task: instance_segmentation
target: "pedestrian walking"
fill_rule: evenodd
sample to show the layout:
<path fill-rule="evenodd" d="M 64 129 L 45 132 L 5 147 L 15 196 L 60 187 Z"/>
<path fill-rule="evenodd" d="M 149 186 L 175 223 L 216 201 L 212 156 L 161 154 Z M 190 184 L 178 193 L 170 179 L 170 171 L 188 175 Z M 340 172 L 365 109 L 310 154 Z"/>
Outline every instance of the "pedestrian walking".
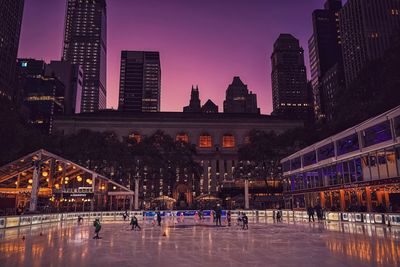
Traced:
<path fill-rule="evenodd" d="M 229 209 L 227 212 L 227 219 L 228 225 L 230 228 L 231 224 L 231 212 Z"/>

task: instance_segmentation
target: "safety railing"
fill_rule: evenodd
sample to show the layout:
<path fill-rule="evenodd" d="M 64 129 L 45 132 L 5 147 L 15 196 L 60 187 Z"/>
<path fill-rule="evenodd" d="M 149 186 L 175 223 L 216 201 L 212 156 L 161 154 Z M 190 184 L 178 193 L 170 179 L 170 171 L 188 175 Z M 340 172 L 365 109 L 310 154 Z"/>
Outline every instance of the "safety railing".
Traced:
<path fill-rule="evenodd" d="M 0 217 L 0 229 L 45 224 L 78 220 L 78 217 L 82 217 L 86 221 L 98 218 L 102 221 L 114 221 L 123 220 L 124 211 L 106 211 L 102 212 L 82 212 L 66 213 L 48 214 L 32 215 L 10 216 Z M 392 226 L 400 226 L 400 213 L 368 213 L 346 212 L 324 212 L 324 219 L 328 221 L 349 222 L 371 224 L 376 224 Z M 231 217 L 237 217 L 240 213 L 244 213 L 249 217 L 276 217 L 277 210 L 231 210 Z M 287 220 L 300 221 L 308 221 L 309 217 L 307 211 L 302 211 L 282 210 L 282 218 Z M 195 217 L 196 210 L 186 210 L 184 211 L 160 211 L 162 217 Z M 156 211 L 128 211 L 129 216 L 135 215 L 139 219 L 153 218 L 156 215 Z M 212 211 L 210 210 L 203 210 L 203 217 L 211 217 Z M 221 215 L 225 218 L 227 211 L 223 210 Z"/>

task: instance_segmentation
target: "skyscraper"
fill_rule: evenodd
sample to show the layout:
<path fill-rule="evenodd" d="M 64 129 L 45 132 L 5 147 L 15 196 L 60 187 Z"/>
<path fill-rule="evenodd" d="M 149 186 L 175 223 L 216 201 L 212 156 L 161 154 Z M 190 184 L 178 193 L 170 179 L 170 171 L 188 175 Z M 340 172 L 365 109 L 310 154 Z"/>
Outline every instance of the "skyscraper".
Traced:
<path fill-rule="evenodd" d="M 244 84 L 238 76 L 234 76 L 232 83 L 228 87 L 226 91 L 226 98 L 224 102 L 224 113 L 261 113 L 257 105 L 257 99 L 255 94 L 248 90 L 247 85 Z"/>
<path fill-rule="evenodd" d="M 83 70 L 80 65 L 72 64 L 66 61 L 52 61 L 46 65 L 45 74 L 48 77 L 55 77 L 63 83 L 65 87 L 65 107 L 64 114 L 73 114 L 80 113 L 81 109 L 82 98 L 83 76 Z"/>
<path fill-rule="evenodd" d="M 201 110 L 201 102 L 199 96 L 199 91 L 198 86 L 194 87 L 192 85 L 191 93 L 191 97 L 189 105 L 184 107 L 183 110 L 183 112 L 200 112 Z"/>
<path fill-rule="evenodd" d="M 11 99 L 15 93 L 15 83 L 16 79 L 15 75 L 16 71 L 16 64 L 22 20 L 24 4 L 24 0 L 1 0 L 0 3 L 0 96 L 5 96 Z"/>
<path fill-rule="evenodd" d="M 19 92 L 22 105 L 26 108 L 27 112 L 28 123 L 34 126 L 46 134 L 52 133 L 54 116 L 63 114 L 65 106 L 64 107 L 65 85 L 56 77 L 45 77 L 45 71 L 46 65 L 43 60 L 27 59 L 18 59 L 17 64 L 17 69 L 19 84 Z"/>
<path fill-rule="evenodd" d="M 386 50 L 390 45 L 392 36 L 399 33 L 400 25 L 400 0 L 348 0 L 341 10 L 339 15 L 344 69 L 345 79 L 347 88 L 356 78 L 368 62 L 381 58 Z"/>
<path fill-rule="evenodd" d="M 131 51 L 121 51 L 120 83 L 119 100 L 119 105 L 118 109 L 122 111 L 143 112 L 160 112 L 161 74 L 160 57 L 159 52 Z"/>
<path fill-rule="evenodd" d="M 337 69 L 342 67 L 340 40 L 339 19 L 339 12 L 342 6 L 342 0 L 327 0 L 325 4 L 325 9 L 314 10 L 312 15 L 313 29 L 313 33 L 308 43 L 309 49 L 311 76 L 311 80 L 313 96 L 314 112 L 317 119 L 323 119 L 326 115 L 326 110 L 325 105 L 328 105 L 327 101 L 331 101 L 324 97 L 327 89 L 323 87 L 322 79 L 331 68 L 337 64 Z"/>
<path fill-rule="evenodd" d="M 66 14 L 64 39 L 63 60 L 68 61 L 73 64 L 77 64 L 82 66 L 84 71 L 84 82 L 83 87 L 81 112 L 92 112 L 97 110 L 106 108 L 106 76 L 107 32 L 107 25 L 106 0 L 68 0 Z"/>
<path fill-rule="evenodd" d="M 275 42 L 273 52 L 271 57 L 272 65 L 272 79 L 273 107 L 273 114 L 294 119 L 307 119 L 310 115 L 311 104 L 309 101 L 309 93 L 307 89 L 307 84 L 306 69 L 304 63 L 304 49 L 299 45 L 299 40 L 290 34 L 280 34 L 278 38 Z"/>

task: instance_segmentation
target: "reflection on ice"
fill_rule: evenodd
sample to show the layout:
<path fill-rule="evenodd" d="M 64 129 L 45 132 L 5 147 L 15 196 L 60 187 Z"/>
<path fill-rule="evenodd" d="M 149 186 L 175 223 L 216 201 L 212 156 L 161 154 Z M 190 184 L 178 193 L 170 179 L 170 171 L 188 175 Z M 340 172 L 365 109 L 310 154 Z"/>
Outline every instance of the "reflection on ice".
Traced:
<path fill-rule="evenodd" d="M 250 229 L 246 231 L 240 230 L 238 226 L 213 228 L 208 221 L 202 225 L 186 219 L 183 227 L 176 227 L 176 223 L 165 221 L 162 227 L 152 226 L 150 221 L 146 222 L 140 221 L 143 231 L 131 231 L 127 222 L 104 222 L 100 235 L 104 238 L 100 240 L 92 240 L 93 231 L 91 221 L 79 226 L 72 222 L 65 224 L 50 224 L 39 227 L 2 230 L 0 240 L 0 266 L 109 266 L 116 263 L 120 266 L 161 266 L 165 267 L 194 266 L 314 266 L 328 267 L 335 266 L 400 266 L 400 229 L 395 227 L 389 228 L 373 225 L 330 223 L 314 223 L 294 222 L 274 223 L 271 219 L 259 218 L 250 221 Z M 22 241 L 22 235 L 27 238 Z"/>

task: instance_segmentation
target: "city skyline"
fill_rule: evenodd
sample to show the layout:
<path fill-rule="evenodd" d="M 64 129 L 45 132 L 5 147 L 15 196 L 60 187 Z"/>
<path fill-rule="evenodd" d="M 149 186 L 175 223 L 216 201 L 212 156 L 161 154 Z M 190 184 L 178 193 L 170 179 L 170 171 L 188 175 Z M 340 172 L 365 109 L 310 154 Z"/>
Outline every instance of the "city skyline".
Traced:
<path fill-rule="evenodd" d="M 321 7 L 325 0 L 313 0 L 306 4 L 287 0 L 276 3 L 267 3 L 263 1 L 253 1 L 252 5 L 246 5 L 241 1 L 223 1 L 216 3 L 209 1 L 188 4 L 178 0 L 166 2 L 152 0 L 147 2 L 137 1 L 123 1 L 107 3 L 108 25 L 107 107 L 116 109 L 118 105 L 119 79 L 119 57 L 122 50 L 155 50 L 160 52 L 163 71 L 162 80 L 161 111 L 179 111 L 187 104 L 192 84 L 198 84 L 202 89 L 203 102 L 208 97 L 221 107 L 225 96 L 225 91 L 234 76 L 241 76 L 257 95 L 262 114 L 269 114 L 272 110 L 271 75 L 270 58 L 274 41 L 281 32 L 289 32 L 300 40 L 301 45 L 305 50 L 307 73 L 309 72 L 307 41 L 312 31 L 311 23 L 311 14 L 313 10 Z M 22 27 L 19 57 L 43 58 L 47 62 L 61 58 L 66 1 L 32 1 L 26 3 Z M 48 13 L 46 17 L 40 16 L 43 12 Z M 168 15 L 174 10 L 174 17 Z M 210 7 L 214 12 L 206 12 Z M 130 16 L 136 8 L 135 16 Z M 46 26 L 51 21 L 52 28 Z M 268 27 L 259 27 L 263 23 Z M 286 17 L 291 17 L 290 22 Z"/>

